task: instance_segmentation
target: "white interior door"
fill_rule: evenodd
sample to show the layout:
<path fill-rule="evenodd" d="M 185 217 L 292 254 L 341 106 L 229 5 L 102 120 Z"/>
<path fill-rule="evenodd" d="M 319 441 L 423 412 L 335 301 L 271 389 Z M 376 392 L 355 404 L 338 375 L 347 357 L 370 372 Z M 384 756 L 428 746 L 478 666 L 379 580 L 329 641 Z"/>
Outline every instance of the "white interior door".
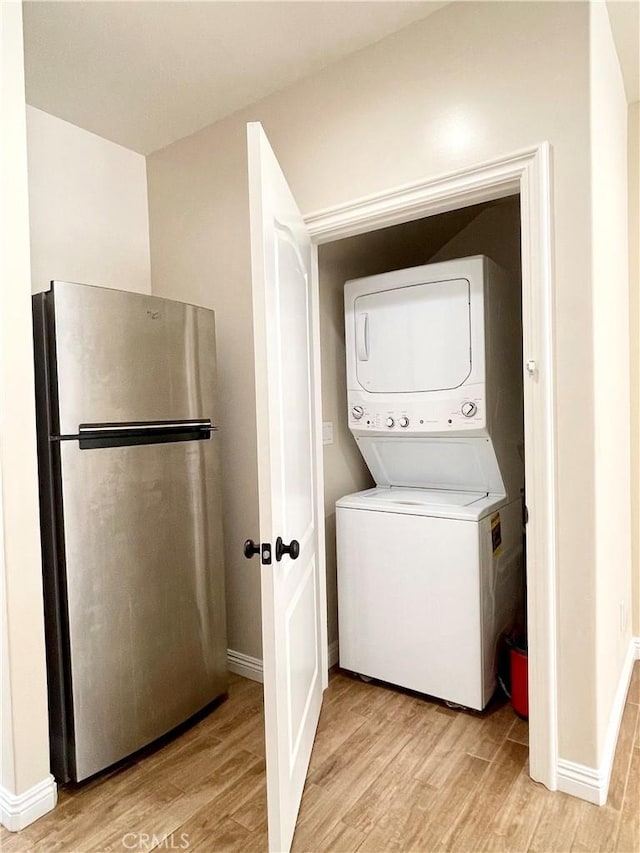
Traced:
<path fill-rule="evenodd" d="M 259 122 L 248 125 L 248 149 L 257 417 L 263 656 L 269 845 L 271 851 L 289 851 L 327 680 L 326 606 L 321 465 L 319 362 L 316 255 L 301 215 Z M 277 546 L 279 539 L 291 550 L 282 556 Z"/>

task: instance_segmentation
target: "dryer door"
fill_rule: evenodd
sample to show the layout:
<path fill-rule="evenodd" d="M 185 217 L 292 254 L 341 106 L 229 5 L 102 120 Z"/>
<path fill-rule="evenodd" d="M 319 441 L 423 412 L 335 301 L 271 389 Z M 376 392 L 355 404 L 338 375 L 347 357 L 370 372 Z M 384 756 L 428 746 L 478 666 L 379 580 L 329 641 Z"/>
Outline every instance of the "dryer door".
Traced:
<path fill-rule="evenodd" d="M 406 393 L 436 391 L 460 387 L 469 376 L 471 369 L 470 286 L 466 278 L 418 284 L 359 296 L 355 301 L 356 372 L 359 383 L 366 391 L 376 393 Z"/>

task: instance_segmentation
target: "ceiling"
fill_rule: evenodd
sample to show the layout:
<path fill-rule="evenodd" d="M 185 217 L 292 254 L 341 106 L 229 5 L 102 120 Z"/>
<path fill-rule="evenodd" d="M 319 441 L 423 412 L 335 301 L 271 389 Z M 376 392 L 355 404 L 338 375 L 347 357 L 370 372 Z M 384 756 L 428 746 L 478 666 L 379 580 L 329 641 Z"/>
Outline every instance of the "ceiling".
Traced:
<path fill-rule="evenodd" d="M 27 103 L 143 154 L 151 153 L 271 94 L 432 13 L 448 3 L 429 0 L 213 0 L 32 0 L 23 4 Z M 640 98 L 639 44 L 639 0 L 606 0 L 629 103 Z"/>
<path fill-rule="evenodd" d="M 24 2 L 25 62 L 27 103 L 145 155 L 196 131 L 436 11 L 447 3 L 393 0 L 297 2 L 226 0 L 154 2 L 135 0 L 56 2 Z"/>

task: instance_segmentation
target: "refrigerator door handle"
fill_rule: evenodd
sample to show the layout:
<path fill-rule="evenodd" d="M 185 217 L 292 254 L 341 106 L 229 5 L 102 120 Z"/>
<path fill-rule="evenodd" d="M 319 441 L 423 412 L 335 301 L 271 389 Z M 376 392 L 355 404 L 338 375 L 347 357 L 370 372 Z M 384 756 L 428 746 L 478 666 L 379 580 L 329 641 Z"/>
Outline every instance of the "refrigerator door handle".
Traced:
<path fill-rule="evenodd" d="M 79 435 L 101 433 L 108 433 L 156 430 L 170 431 L 175 430 L 194 429 L 192 430 L 200 429 L 217 430 L 218 428 L 212 425 L 211 420 L 186 420 L 180 421 L 138 422 L 95 424 L 81 424 L 79 427 Z"/>
<path fill-rule="evenodd" d="M 212 425 L 210 420 L 184 420 L 148 422 L 109 423 L 95 424 L 80 424 L 78 430 L 79 447 L 83 450 L 170 442 L 207 440 L 211 438 L 211 433 L 219 428 Z"/>

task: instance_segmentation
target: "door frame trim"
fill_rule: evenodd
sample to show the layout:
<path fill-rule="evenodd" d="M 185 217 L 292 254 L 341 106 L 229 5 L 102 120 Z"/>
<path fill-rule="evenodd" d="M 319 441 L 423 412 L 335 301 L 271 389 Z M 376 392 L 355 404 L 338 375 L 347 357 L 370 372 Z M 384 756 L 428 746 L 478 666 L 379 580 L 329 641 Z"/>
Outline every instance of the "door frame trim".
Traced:
<path fill-rule="evenodd" d="M 524 393 L 527 499 L 529 518 L 527 530 L 527 585 L 529 656 L 530 777 L 556 791 L 558 758 L 556 579 L 557 567 L 557 437 L 553 239 L 552 147 L 547 142 L 468 168 L 380 192 L 306 215 L 305 220 L 313 242 L 317 245 L 519 193 L 521 202 Z M 319 303 L 314 299 L 315 323 L 319 322 Z M 319 495 L 318 518 L 324 505 Z"/>

